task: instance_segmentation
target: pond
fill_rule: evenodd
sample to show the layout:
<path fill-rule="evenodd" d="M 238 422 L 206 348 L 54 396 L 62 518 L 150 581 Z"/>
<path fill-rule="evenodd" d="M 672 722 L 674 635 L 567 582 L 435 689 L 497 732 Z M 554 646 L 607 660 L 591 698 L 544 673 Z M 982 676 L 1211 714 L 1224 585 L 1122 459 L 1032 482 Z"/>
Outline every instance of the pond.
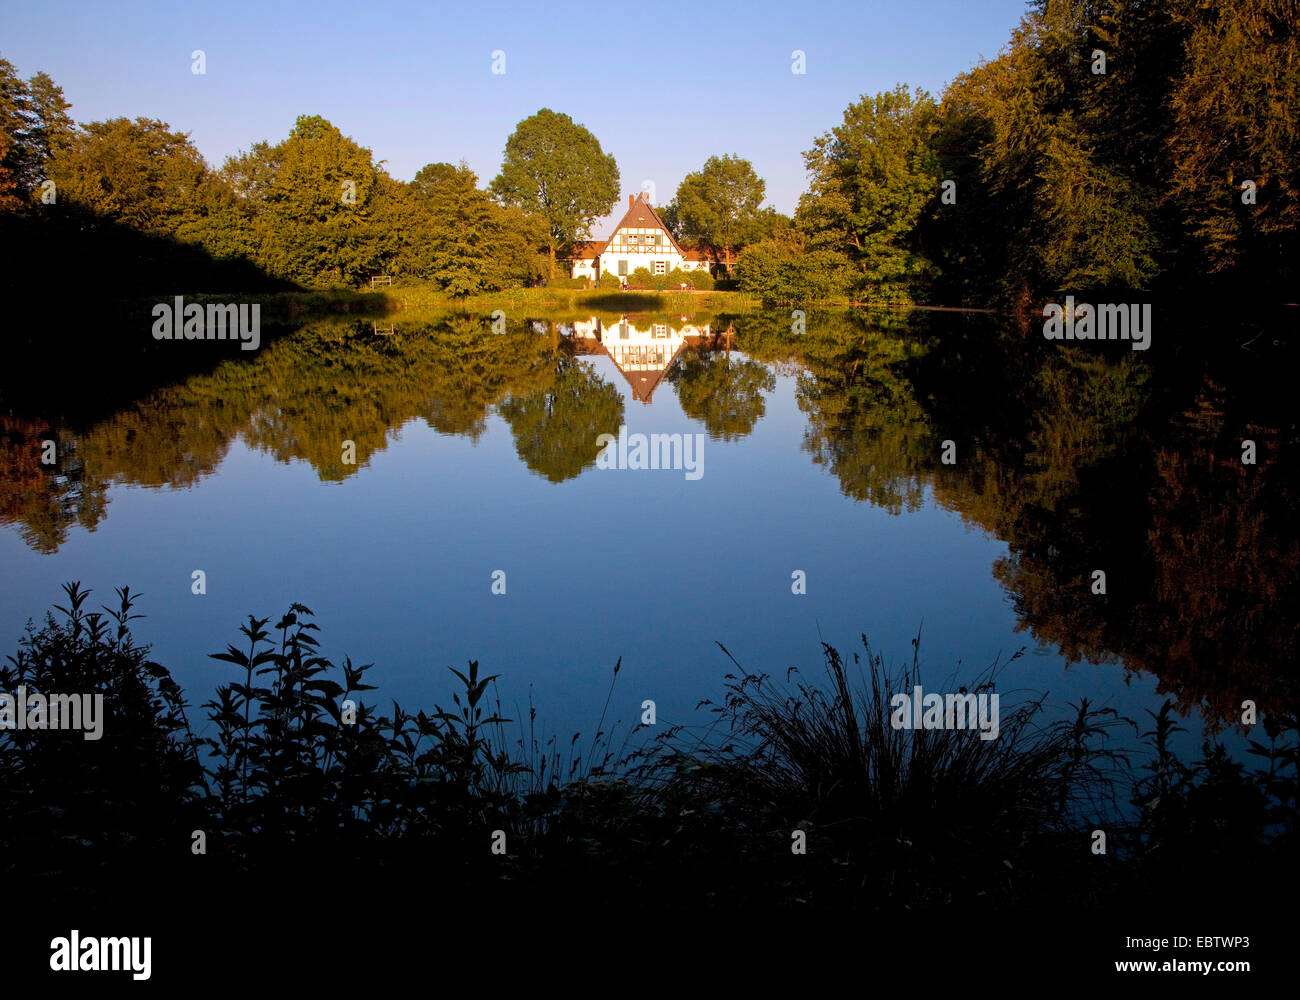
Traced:
<path fill-rule="evenodd" d="M 1193 366 L 1098 343 L 1051 344 L 994 316 L 923 311 L 811 312 L 802 324 L 780 310 L 749 316 L 594 315 L 547 318 L 458 315 L 326 318 L 267 339 L 254 355 L 232 348 L 219 363 L 79 420 L 10 410 L 5 431 L 0 631 L 12 652 L 26 622 L 59 601 L 63 581 L 78 580 L 106 604 L 122 584 L 141 594 L 137 632 L 198 706 L 235 672 L 207 655 L 225 649 L 249 614 L 275 619 L 296 600 L 315 612 L 325 656 L 370 664 L 380 707 L 449 704 L 455 668 L 474 658 L 496 681 L 503 712 L 561 735 L 635 724 L 651 699 L 660 723 L 701 721 L 735 664 L 785 680 L 788 667 L 820 679 L 823 641 L 849 654 L 868 641 L 889 663 L 910 663 L 915 636 L 928 689 L 953 690 L 997 662 L 1002 700 L 1044 693 L 1056 712 L 1083 698 L 1140 720 L 1169 696 L 1190 716 L 1188 740 L 1208 721 L 1235 721 L 1246 698 L 1266 709 L 1293 700 L 1297 620 L 1296 470 L 1286 462 L 1287 405 L 1270 390 L 1231 391 Z M 57 440 L 55 464 L 40 464 L 41 441 Z"/>

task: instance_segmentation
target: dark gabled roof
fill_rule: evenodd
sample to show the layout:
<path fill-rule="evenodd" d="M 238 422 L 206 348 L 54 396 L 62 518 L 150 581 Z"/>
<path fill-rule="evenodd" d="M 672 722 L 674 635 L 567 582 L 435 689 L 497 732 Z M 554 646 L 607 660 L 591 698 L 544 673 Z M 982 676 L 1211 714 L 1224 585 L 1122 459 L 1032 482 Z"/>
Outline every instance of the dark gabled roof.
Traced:
<path fill-rule="evenodd" d="M 634 399 L 648 405 L 654 391 L 673 366 L 681 349 L 681 345 L 673 354 L 663 368 L 646 370 L 622 369 L 615 360 L 615 366 L 624 376 L 632 389 Z"/>
<path fill-rule="evenodd" d="M 671 245 L 679 254 L 685 256 L 680 246 L 655 211 L 643 193 L 639 193 L 635 197 L 623 219 L 614 228 L 613 233 L 617 233 L 622 228 L 659 228 L 666 234 Z"/>
<path fill-rule="evenodd" d="M 684 254 L 684 259 L 692 261 L 703 261 L 718 264 L 727 263 L 726 258 L 720 248 L 702 244 L 692 249 Z M 734 251 L 732 261 L 734 264 Z"/>
<path fill-rule="evenodd" d="M 557 256 L 557 260 L 587 260 L 594 259 L 604 250 L 607 241 L 577 241 L 570 247 Z"/>

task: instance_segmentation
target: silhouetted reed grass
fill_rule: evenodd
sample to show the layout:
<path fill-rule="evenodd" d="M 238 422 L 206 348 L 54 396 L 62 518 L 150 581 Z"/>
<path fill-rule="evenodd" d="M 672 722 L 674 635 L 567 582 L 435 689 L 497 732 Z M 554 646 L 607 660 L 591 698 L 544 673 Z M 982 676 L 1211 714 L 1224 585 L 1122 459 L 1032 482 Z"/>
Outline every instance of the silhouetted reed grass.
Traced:
<path fill-rule="evenodd" d="M 676 782 L 761 839 L 790 841 L 793 830 L 804 830 L 810 843 L 836 866 L 850 870 L 874 899 L 889 898 L 910 905 L 953 900 L 964 885 L 980 895 L 998 893 L 1017 869 L 1029 845 L 1074 836 L 1084 816 L 1114 816 L 1116 779 L 1126 763 L 1124 754 L 1108 745 L 1111 730 L 1122 723 L 1112 710 L 1095 710 L 1083 701 L 1066 720 L 1043 723 L 1043 698 L 1025 700 L 1002 712 L 1000 737 L 985 741 L 977 729 L 896 729 L 891 723 L 890 697 L 921 684 L 918 636 L 910 665 L 890 670 L 862 636 L 864 654 L 853 654 L 856 679 L 836 649 L 823 643 L 826 676 L 822 684 L 800 679 L 782 684 L 765 674 L 749 673 L 721 646 L 741 674 L 729 674 L 723 703 L 704 702 L 719 718 L 698 736 L 683 730 L 662 746 L 648 778 Z M 968 688 L 973 695 L 994 692 L 998 665 L 992 665 Z M 968 692 L 953 679 L 937 690 Z"/>

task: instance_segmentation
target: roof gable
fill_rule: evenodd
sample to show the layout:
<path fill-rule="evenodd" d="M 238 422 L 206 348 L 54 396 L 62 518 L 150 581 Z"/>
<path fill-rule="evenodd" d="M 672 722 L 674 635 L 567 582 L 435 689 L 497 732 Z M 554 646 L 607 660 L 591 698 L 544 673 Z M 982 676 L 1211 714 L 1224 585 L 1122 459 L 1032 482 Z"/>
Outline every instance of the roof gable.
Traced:
<path fill-rule="evenodd" d="M 642 229 L 649 228 L 658 228 L 666 234 L 669 243 L 679 255 L 684 255 L 682 250 L 666 226 L 659 217 L 643 193 L 629 197 L 629 207 L 627 213 L 614 229 L 613 234 L 624 228 Z"/>
<path fill-rule="evenodd" d="M 602 340 L 598 349 L 609 357 L 614 366 L 625 378 L 632 390 L 634 400 L 647 404 L 651 402 L 653 392 L 676 363 L 685 345 L 685 340 L 682 340 L 661 368 L 625 368 L 619 364 L 614 354 Z"/>

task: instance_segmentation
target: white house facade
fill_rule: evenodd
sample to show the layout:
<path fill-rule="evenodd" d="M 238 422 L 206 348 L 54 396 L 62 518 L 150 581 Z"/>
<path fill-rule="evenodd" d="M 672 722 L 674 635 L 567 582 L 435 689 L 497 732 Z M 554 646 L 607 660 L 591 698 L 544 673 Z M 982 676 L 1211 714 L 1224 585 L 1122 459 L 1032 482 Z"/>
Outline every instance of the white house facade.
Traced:
<path fill-rule="evenodd" d="M 629 195 L 628 211 L 607 241 L 577 243 L 563 259 L 570 260 L 572 277 L 586 277 L 595 282 L 606 272 L 624 280 L 642 266 L 652 275 L 665 275 L 679 268 L 684 271 L 709 269 L 709 262 L 703 254 L 683 251 L 643 194 Z"/>

